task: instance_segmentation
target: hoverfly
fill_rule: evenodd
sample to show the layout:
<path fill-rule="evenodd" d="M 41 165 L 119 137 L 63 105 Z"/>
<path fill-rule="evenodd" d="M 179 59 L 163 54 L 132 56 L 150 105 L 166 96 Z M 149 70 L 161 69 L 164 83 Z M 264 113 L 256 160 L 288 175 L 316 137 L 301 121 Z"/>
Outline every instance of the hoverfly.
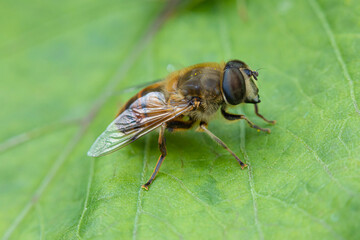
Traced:
<path fill-rule="evenodd" d="M 207 127 L 210 118 L 220 108 L 224 118 L 230 121 L 244 119 L 254 129 L 270 133 L 270 129 L 260 127 L 252 123 L 246 116 L 233 114 L 226 111 L 227 105 L 237 105 L 241 103 L 254 103 L 256 115 L 268 123 L 275 124 L 275 121 L 268 120 L 259 113 L 257 105 L 260 101 L 256 82 L 259 72 L 251 70 L 247 64 L 238 60 L 233 60 L 226 63 L 204 63 L 191 66 L 174 72 L 167 76 L 165 80 L 146 87 L 129 100 L 119 112 L 116 118 L 96 140 L 88 152 L 88 156 L 97 157 L 113 152 L 131 143 L 155 129 L 160 128 L 158 143 L 161 154 L 150 178 L 142 187 L 147 190 L 154 180 L 167 153 L 164 134 L 166 129 L 171 132 L 179 130 L 186 130 L 198 124 L 198 130 L 205 133 L 235 157 L 242 169 L 246 166 L 226 144 L 212 133 Z"/>

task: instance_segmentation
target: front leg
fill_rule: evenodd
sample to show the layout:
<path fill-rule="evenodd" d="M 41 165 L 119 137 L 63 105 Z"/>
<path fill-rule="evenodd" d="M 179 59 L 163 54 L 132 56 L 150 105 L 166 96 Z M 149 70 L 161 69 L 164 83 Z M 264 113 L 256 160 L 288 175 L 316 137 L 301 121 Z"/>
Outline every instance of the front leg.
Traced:
<path fill-rule="evenodd" d="M 257 129 L 259 131 L 261 131 L 269 133 L 271 132 L 271 130 L 267 128 L 262 128 L 256 125 L 249 120 L 245 115 L 241 115 L 233 114 L 226 112 L 225 107 L 222 107 L 221 110 L 221 112 L 225 119 L 226 119 L 231 121 L 244 119 L 248 123 L 250 127 Z"/>
<path fill-rule="evenodd" d="M 269 120 L 264 117 L 264 116 L 259 113 L 259 110 L 257 104 L 254 104 L 255 112 L 257 116 L 261 118 L 265 121 L 269 123 L 274 125 L 276 122 L 276 120 Z"/>

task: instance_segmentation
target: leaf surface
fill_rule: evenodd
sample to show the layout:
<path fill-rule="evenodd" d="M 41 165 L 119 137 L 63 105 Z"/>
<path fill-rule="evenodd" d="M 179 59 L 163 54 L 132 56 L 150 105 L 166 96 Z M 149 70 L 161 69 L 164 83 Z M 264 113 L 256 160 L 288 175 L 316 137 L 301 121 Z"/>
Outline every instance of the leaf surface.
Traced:
<path fill-rule="evenodd" d="M 356 1 L 315 0 L 301 1 L 280 0 L 270 1 L 195 1 L 177 6 L 161 1 L 76 1 L 60 2 L 26 2 L 2 1 L 0 9 L 0 28 L 3 34 L 0 40 L 0 100 L 2 104 L 0 136 L 0 235 L 5 239 L 268 239 L 358 239 L 360 235 L 360 81 L 360 32 L 360 4 Z M 259 133 L 242 122 L 228 123 L 218 114 L 208 127 L 250 166 L 243 171 L 233 157 L 202 133 L 193 131 L 166 134 L 168 155 L 149 191 L 139 188 L 151 174 L 158 158 L 157 133 L 152 133 L 121 150 L 98 159 L 87 157 L 86 153 L 95 139 L 113 119 L 119 109 L 136 91 L 128 88 L 167 76 L 167 70 L 207 61 L 242 59 L 254 69 L 259 68 L 260 112 L 268 118 L 277 120 L 277 125 L 269 126 L 255 115 L 251 105 L 233 107 L 229 111 L 245 114 L 257 124 L 271 128 L 272 134 Z"/>

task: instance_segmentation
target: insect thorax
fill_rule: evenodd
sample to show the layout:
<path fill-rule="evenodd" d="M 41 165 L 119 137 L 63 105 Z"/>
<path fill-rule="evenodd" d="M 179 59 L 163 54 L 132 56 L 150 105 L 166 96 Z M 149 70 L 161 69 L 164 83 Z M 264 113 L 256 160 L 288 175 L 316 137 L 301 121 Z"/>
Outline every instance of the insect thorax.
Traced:
<path fill-rule="evenodd" d="M 183 75 L 179 77 L 178 84 L 178 89 L 179 93 L 189 100 L 195 97 L 199 98 L 201 103 L 197 109 L 192 111 L 188 114 L 191 118 L 202 121 L 207 121 L 219 108 L 223 104 L 223 100 L 220 89 L 220 84 L 222 71 L 213 67 L 202 67 L 200 68 L 195 68 L 190 70 Z"/>

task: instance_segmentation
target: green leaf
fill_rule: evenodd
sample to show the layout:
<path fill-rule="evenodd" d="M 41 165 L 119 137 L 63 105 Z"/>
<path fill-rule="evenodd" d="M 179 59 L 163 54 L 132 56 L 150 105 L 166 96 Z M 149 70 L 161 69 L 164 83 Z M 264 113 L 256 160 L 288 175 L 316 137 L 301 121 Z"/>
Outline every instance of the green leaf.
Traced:
<path fill-rule="evenodd" d="M 313 0 L 303 1 L 280 0 L 268 1 L 194 1 L 177 5 L 177 1 L 90 1 L 75 0 L 58 2 L 28 1 L 3 1 L 0 5 L 0 98 L 2 110 L 0 114 L 0 235 L 5 239 L 298 239 L 360 239 L 360 57 L 360 2 L 352 0 L 338 1 Z M 279 121 L 275 126 L 269 126 L 255 115 L 251 105 L 237 106 L 230 110 L 235 113 L 243 113 L 259 125 L 271 128 L 272 134 L 259 133 L 242 122 L 229 124 L 218 115 L 209 123 L 209 129 L 226 143 L 249 166 L 243 171 L 233 157 L 201 132 L 166 133 L 168 154 L 155 181 L 147 192 L 140 188 L 151 174 L 159 155 L 156 132 L 151 133 L 116 153 L 97 159 L 87 157 L 86 153 L 92 143 L 111 121 L 121 106 L 136 92 L 131 87 L 165 77 L 168 69 L 209 61 L 225 61 L 230 59 L 241 59 L 260 72 L 259 81 L 261 99 L 260 112 L 268 118 Z"/>

